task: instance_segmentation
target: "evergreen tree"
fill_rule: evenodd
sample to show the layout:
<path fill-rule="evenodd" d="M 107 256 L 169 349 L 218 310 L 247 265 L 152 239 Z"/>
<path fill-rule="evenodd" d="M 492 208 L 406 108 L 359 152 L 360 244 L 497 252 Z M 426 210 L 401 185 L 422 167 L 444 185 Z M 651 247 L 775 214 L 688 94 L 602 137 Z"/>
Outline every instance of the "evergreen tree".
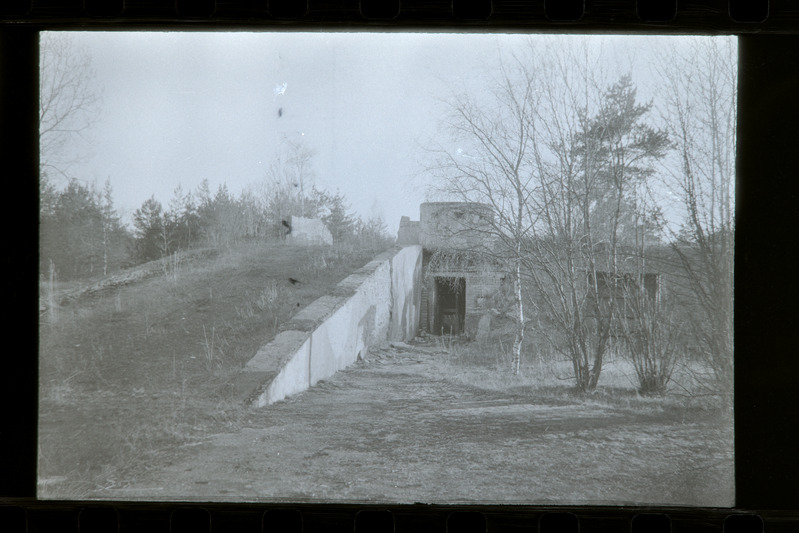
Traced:
<path fill-rule="evenodd" d="M 138 259 L 142 261 L 147 261 L 157 259 L 165 255 L 163 243 L 165 231 L 165 219 L 162 204 L 152 196 L 134 212 L 133 221 L 135 232 L 135 252 Z"/>
<path fill-rule="evenodd" d="M 355 234 L 357 219 L 353 214 L 348 213 L 349 208 L 343 195 L 338 191 L 334 194 L 324 194 L 324 200 L 323 204 L 325 212 L 321 217 L 333 237 L 334 242 L 344 242 L 353 238 Z"/>
<path fill-rule="evenodd" d="M 128 234 L 121 222 L 113 203 L 113 194 L 110 179 L 107 179 L 103 189 L 101 202 L 102 220 L 102 243 L 103 265 L 103 274 L 106 275 L 112 270 L 118 267 L 125 259 L 128 240 Z"/>
<path fill-rule="evenodd" d="M 207 179 L 203 179 L 197 189 L 195 197 L 195 211 L 197 219 L 197 234 L 196 239 L 201 240 L 207 243 L 210 242 L 210 233 L 213 222 L 213 199 L 211 195 L 209 183 Z"/>

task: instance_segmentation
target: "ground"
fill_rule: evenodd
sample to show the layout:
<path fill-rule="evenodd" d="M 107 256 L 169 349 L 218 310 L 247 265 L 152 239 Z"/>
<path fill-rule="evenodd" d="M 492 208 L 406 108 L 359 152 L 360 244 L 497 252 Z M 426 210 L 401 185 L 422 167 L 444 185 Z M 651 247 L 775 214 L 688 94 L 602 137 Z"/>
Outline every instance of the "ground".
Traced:
<path fill-rule="evenodd" d="M 114 316 L 94 315 L 93 345 L 109 344 L 99 357 L 94 349 L 83 371 L 67 382 L 47 372 L 60 387 L 43 386 L 40 425 L 40 497 L 114 500 L 355 501 L 398 503 L 418 502 L 624 503 L 729 507 L 733 502 L 733 432 L 730 412 L 716 403 L 688 397 L 642 398 L 611 379 L 624 365 L 608 361 L 606 385 L 594 395 L 574 395 L 567 384 L 540 386 L 528 360 L 528 377 L 511 377 L 502 365 L 433 337 L 372 349 L 367 358 L 301 394 L 258 410 L 232 401 L 224 386 L 236 368 L 237 332 L 247 340 L 246 327 L 204 322 L 206 335 L 218 334 L 225 349 L 216 364 L 202 355 L 206 337 L 196 323 L 193 335 L 177 343 L 186 312 L 160 305 L 167 319 L 157 346 L 125 355 L 133 360 L 119 361 L 121 347 L 110 346 L 111 338 L 125 338 L 125 328 L 117 324 L 117 335 L 103 329 Z M 222 279 L 246 278 L 251 285 L 266 268 L 263 261 L 233 260 Z M 206 273 L 220 270 L 197 270 L 197 279 L 183 288 L 209 287 Z M 218 319 L 227 307 L 242 307 L 243 298 L 216 307 Z M 269 265 L 270 276 L 277 281 L 284 273 Z M 49 341 L 67 349 L 64 334 Z M 203 309 L 191 295 L 191 308 Z M 43 367 L 53 354 L 42 353 Z M 138 346 L 149 346 L 141 335 Z"/>
<path fill-rule="evenodd" d="M 233 427 L 243 411 L 230 382 L 259 348 L 273 338 L 281 323 L 320 296 L 329 292 L 334 285 L 382 251 L 347 247 L 294 247 L 283 244 L 252 242 L 191 260 L 191 255 L 176 256 L 164 263 L 152 263 L 113 276 L 115 280 L 136 279 L 133 283 L 106 283 L 108 279 L 41 287 L 43 308 L 39 329 L 39 496 L 80 498 L 91 490 L 120 483 L 163 450 L 185 443 L 214 429 Z M 108 287 L 98 291 L 90 290 L 96 286 Z"/>
<path fill-rule="evenodd" d="M 229 500 L 359 501 L 397 503 L 421 502 L 620 503 L 731 505 L 730 447 L 713 448 L 719 443 L 732 442 L 732 432 L 707 411 L 632 407 L 573 399 L 541 399 L 532 394 L 489 391 L 448 379 L 444 353 L 433 345 L 386 348 L 306 392 L 263 409 L 249 411 L 238 430 L 205 436 L 163 457 L 164 463 L 124 486 L 91 495 L 100 498 L 156 497 L 170 499 Z"/>

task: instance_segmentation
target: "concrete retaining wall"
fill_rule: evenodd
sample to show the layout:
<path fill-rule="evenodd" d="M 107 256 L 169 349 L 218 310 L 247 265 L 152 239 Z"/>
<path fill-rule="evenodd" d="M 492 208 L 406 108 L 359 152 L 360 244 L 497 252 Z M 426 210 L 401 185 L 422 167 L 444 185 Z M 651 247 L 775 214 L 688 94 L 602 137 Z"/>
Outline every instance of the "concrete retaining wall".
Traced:
<path fill-rule="evenodd" d="M 369 347 L 389 340 L 408 340 L 418 334 L 422 260 L 421 246 L 409 246 L 383 254 L 339 283 L 331 294 L 320 298 L 301 311 L 282 327 L 283 331 L 271 342 L 260 349 L 244 368 L 243 383 L 255 384 L 255 390 L 248 399 L 258 406 L 264 406 L 306 389 L 367 355 Z"/>
<path fill-rule="evenodd" d="M 391 320 L 388 336 L 390 341 L 401 341 L 411 339 L 417 335 L 420 323 L 422 292 L 422 267 L 423 263 L 421 246 L 407 246 L 391 258 L 392 264 L 391 270 L 392 304 Z"/>

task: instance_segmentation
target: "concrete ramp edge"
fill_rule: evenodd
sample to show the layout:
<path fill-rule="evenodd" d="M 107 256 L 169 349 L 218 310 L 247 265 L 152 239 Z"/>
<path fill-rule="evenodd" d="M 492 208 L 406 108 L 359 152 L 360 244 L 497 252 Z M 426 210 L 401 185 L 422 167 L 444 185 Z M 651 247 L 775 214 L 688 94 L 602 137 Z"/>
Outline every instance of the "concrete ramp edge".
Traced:
<path fill-rule="evenodd" d="M 243 383 L 261 380 L 247 399 L 255 406 L 262 407 L 303 391 L 366 356 L 370 347 L 389 341 L 404 341 L 413 338 L 418 332 L 421 300 L 422 248 L 418 245 L 411 245 L 382 254 L 338 284 L 332 293 L 315 300 L 286 323 L 272 341 L 262 347 L 243 369 Z"/>

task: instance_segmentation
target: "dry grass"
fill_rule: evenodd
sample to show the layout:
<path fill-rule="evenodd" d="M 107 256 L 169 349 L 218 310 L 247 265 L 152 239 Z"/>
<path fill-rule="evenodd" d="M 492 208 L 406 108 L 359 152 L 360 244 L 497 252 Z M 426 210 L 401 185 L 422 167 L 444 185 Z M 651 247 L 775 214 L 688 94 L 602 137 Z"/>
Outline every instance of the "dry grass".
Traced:
<path fill-rule="evenodd" d="M 535 354 L 530 351 L 522 355 L 521 372 L 517 375 L 512 374 L 510 346 L 511 340 L 497 335 L 487 340 L 468 342 L 452 337 L 443 336 L 436 339 L 437 346 L 444 354 L 438 366 L 445 377 L 481 389 L 559 400 L 612 404 L 617 407 L 636 409 L 706 408 L 721 409 L 724 413 L 731 414 L 732 406 L 732 395 L 724 395 L 708 390 L 707 383 L 713 372 L 697 362 L 682 362 L 675 371 L 665 395 L 652 397 L 641 395 L 633 362 L 619 354 L 611 352 L 605 359 L 596 392 L 580 393 L 575 390 L 571 361 L 540 348 Z"/>
<path fill-rule="evenodd" d="M 228 383 L 254 353 L 274 336 L 281 323 L 313 300 L 330 291 L 336 283 L 373 258 L 377 251 L 324 248 L 299 248 L 252 242 L 213 257 L 188 261 L 178 253 L 161 262 L 151 277 L 67 300 L 59 299 L 60 294 L 80 292 L 81 284 L 42 280 L 41 299 L 54 306 L 40 316 L 40 455 L 39 472 L 41 497 L 76 498 L 93 490 L 123 483 L 126 474 L 145 470 L 159 461 L 159 455 L 209 434 L 234 428 L 246 413 L 246 407 L 232 401 Z M 288 277 L 299 277 L 301 271 L 303 284 L 289 285 Z"/>

